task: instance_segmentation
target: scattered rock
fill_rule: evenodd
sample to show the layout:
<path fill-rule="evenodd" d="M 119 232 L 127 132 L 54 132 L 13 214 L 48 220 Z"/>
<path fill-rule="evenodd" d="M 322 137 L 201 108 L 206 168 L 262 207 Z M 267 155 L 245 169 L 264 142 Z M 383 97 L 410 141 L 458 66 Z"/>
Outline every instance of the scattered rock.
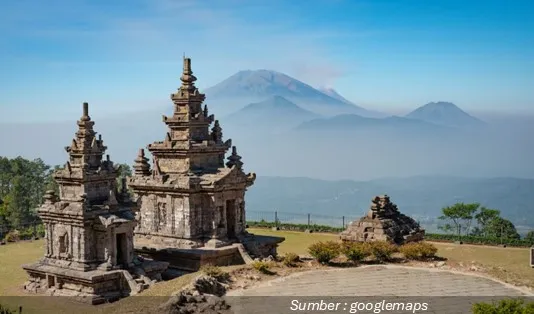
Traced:
<path fill-rule="evenodd" d="M 267 262 L 271 262 L 275 261 L 275 258 L 271 255 L 267 256 L 269 257 L 263 259 L 263 261 Z"/>
<path fill-rule="evenodd" d="M 5 240 L 1 240 L 3 241 L 0 241 L 0 245 L 5 245 L 6 244 Z"/>
<path fill-rule="evenodd" d="M 278 231 L 281 229 L 278 227 L 272 227 L 272 230 L 274 231 Z"/>
<path fill-rule="evenodd" d="M 305 233 L 313 233 L 313 230 L 309 229 L 307 229 L 306 228 Z"/>
<path fill-rule="evenodd" d="M 256 281 L 262 279 L 258 276 L 254 275 L 250 275 L 246 277 L 248 278 L 247 279 L 253 280 Z"/>
<path fill-rule="evenodd" d="M 476 266 L 472 265 L 469 269 L 472 271 L 479 271 L 479 268 Z"/>
<path fill-rule="evenodd" d="M 209 294 L 217 296 L 223 296 L 226 292 L 226 286 L 221 283 L 216 279 L 212 277 L 203 275 L 199 277 L 194 281 L 193 286 L 195 290 L 202 294 Z"/>
<path fill-rule="evenodd" d="M 229 306 L 224 299 L 214 295 L 208 295 L 198 294 L 194 295 L 192 291 L 182 291 L 177 295 L 172 297 L 164 304 L 158 308 L 158 313 L 179 314 L 207 313 L 212 314 L 232 313 Z"/>
<path fill-rule="evenodd" d="M 446 265 L 447 264 L 443 261 L 440 261 L 436 263 L 435 266 L 438 267 L 442 267 Z"/>
<path fill-rule="evenodd" d="M 197 277 L 191 285 L 185 288 L 176 295 L 171 297 L 168 301 L 158 307 L 157 313 L 180 314 L 206 313 L 213 314 L 219 314 L 234 313 L 230 309 L 230 307 L 222 297 L 226 292 L 227 286 L 213 277 L 204 275 Z"/>

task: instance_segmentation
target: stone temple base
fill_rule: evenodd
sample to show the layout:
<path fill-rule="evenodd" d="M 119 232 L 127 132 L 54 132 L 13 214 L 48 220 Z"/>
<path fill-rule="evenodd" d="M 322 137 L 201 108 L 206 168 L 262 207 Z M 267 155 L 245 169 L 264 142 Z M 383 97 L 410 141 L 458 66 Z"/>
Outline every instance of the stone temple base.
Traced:
<path fill-rule="evenodd" d="M 154 235 L 138 233 L 136 233 L 134 237 L 134 243 L 136 243 L 136 246 L 146 246 L 151 248 L 162 249 L 170 248 L 183 249 L 192 249 L 199 248 L 204 246 L 204 241 L 201 239 L 188 239 L 171 237 Z"/>
<path fill-rule="evenodd" d="M 285 240 L 285 238 L 281 237 L 266 236 L 258 235 L 251 234 L 247 232 L 239 237 L 239 242 L 243 244 L 250 256 L 254 258 L 265 258 L 269 256 L 277 257 L 277 248 L 279 244 Z"/>
<path fill-rule="evenodd" d="M 144 247 L 136 247 L 135 250 L 136 254 L 151 259 L 164 261 L 168 262 L 170 267 L 186 271 L 198 271 L 201 267 L 205 265 L 224 266 L 244 264 L 245 262 L 236 245 L 232 245 L 219 248 L 209 249 L 210 248 L 187 249 L 176 249 L 170 248 L 164 249 L 160 249 Z"/>
<path fill-rule="evenodd" d="M 121 298 L 136 294 L 141 291 L 149 287 L 154 282 L 161 280 L 161 273 L 167 269 L 168 263 L 163 262 L 145 261 L 140 261 L 131 269 L 132 273 L 126 270 L 119 269 L 107 271 L 101 270 L 85 271 L 74 270 L 47 264 L 40 262 L 22 266 L 27 272 L 30 278 L 24 285 L 25 290 L 32 293 L 44 294 L 52 296 L 60 296 L 71 297 L 78 301 L 95 305 L 98 304 L 115 301 Z"/>
<path fill-rule="evenodd" d="M 154 242 L 143 239 L 135 241 L 135 251 L 138 255 L 155 260 L 165 261 L 169 263 L 169 267 L 187 271 L 197 271 L 204 265 L 224 266 L 245 264 L 253 261 L 253 258 L 264 258 L 270 256 L 276 257 L 277 253 L 276 249 L 279 243 L 283 242 L 285 239 L 281 237 L 258 236 L 246 233 L 240 236 L 233 242 L 209 239 L 202 243 L 203 246 L 189 249 L 183 248 L 163 247 L 160 242 Z"/>

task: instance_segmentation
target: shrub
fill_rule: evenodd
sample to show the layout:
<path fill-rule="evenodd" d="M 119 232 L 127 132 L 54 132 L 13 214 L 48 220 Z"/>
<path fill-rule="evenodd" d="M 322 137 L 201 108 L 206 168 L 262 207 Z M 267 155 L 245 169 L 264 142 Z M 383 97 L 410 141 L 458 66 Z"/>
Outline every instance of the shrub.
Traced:
<path fill-rule="evenodd" d="M 264 261 L 255 261 L 252 265 L 254 269 L 264 274 L 272 274 L 271 270 L 270 272 L 271 263 Z"/>
<path fill-rule="evenodd" d="M 333 259 L 339 256 L 341 247 L 340 248 L 340 243 L 333 241 L 328 241 L 324 242 L 318 242 L 313 244 L 309 246 L 308 251 L 311 256 L 315 258 L 319 262 L 323 264 L 329 263 Z"/>
<path fill-rule="evenodd" d="M 505 299 L 491 304 L 485 303 L 477 303 L 473 305 L 472 310 L 473 314 L 534 314 L 534 303 L 531 302 L 526 305 L 522 299 Z"/>
<path fill-rule="evenodd" d="M 406 259 L 415 260 L 422 260 L 430 258 L 435 257 L 437 252 L 437 248 L 433 245 L 429 243 L 421 242 L 416 243 L 408 243 L 401 246 L 399 250 L 403 254 Z"/>
<path fill-rule="evenodd" d="M 0 314 L 15 314 L 16 312 L 9 309 L 5 307 L 0 304 Z"/>
<path fill-rule="evenodd" d="M 201 272 L 202 272 L 206 275 L 214 278 L 221 282 L 224 282 L 229 281 L 230 277 L 229 273 L 224 271 L 219 267 L 212 265 L 207 265 L 200 268 Z"/>
<path fill-rule="evenodd" d="M 362 261 L 367 257 L 371 255 L 372 253 L 369 243 L 359 242 L 345 242 L 342 247 L 342 252 L 351 262 L 358 263 Z"/>
<path fill-rule="evenodd" d="M 5 239 L 8 242 L 15 242 L 20 240 L 20 234 L 18 230 L 11 230 L 6 234 Z"/>
<path fill-rule="evenodd" d="M 295 267 L 300 261 L 300 259 L 298 255 L 294 253 L 288 253 L 283 257 L 282 262 L 285 266 L 291 267 Z"/>
<path fill-rule="evenodd" d="M 398 251 L 397 247 L 394 245 L 386 241 L 374 241 L 369 243 L 372 254 L 376 261 L 381 262 L 379 263 L 390 261 L 393 254 Z"/>

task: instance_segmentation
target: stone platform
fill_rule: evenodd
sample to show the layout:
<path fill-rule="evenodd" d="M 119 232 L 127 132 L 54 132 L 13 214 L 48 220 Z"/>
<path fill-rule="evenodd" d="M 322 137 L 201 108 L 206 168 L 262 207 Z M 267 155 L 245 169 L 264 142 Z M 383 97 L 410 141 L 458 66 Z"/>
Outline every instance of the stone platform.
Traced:
<path fill-rule="evenodd" d="M 128 270 L 123 269 L 82 271 L 47 264 L 41 261 L 33 264 L 22 265 L 22 267 L 29 275 L 29 280 L 25 283 L 24 288 L 28 292 L 53 296 L 61 296 L 72 297 L 78 301 L 95 305 L 108 302 L 112 302 L 124 297 L 136 294 L 147 288 L 153 283 L 161 280 L 161 275 L 167 268 L 169 264 L 165 262 L 143 260 L 136 263 L 137 264 Z"/>
<path fill-rule="evenodd" d="M 84 272 L 67 269 L 60 267 L 47 265 L 39 263 L 23 265 L 23 269 L 27 271 L 30 277 L 29 281 L 25 283 L 24 287 L 28 292 L 41 293 L 54 296 L 64 296 L 73 297 L 78 301 L 93 304 L 99 304 L 116 300 L 129 295 L 131 291 L 129 286 L 124 278 L 122 270 L 104 271 L 99 270 Z"/>
<path fill-rule="evenodd" d="M 169 267 L 187 271 L 198 271 L 202 266 L 207 265 L 224 266 L 245 264 L 245 262 L 236 244 L 224 247 L 211 249 L 206 248 L 188 249 L 162 248 L 136 247 L 135 250 L 136 254 L 147 258 L 169 262 Z"/>
<path fill-rule="evenodd" d="M 210 241 L 207 241 L 205 246 L 192 249 L 186 249 L 158 246 L 148 241 L 135 241 L 135 251 L 138 255 L 155 260 L 164 261 L 169 263 L 169 267 L 187 271 L 198 271 L 202 266 L 207 265 L 221 266 L 238 265 L 252 262 L 254 258 L 263 258 L 277 255 L 276 249 L 279 243 L 283 242 L 285 238 L 281 237 L 259 236 L 251 234 L 247 234 L 242 236 L 233 243 L 224 242 L 222 247 L 209 247 Z"/>

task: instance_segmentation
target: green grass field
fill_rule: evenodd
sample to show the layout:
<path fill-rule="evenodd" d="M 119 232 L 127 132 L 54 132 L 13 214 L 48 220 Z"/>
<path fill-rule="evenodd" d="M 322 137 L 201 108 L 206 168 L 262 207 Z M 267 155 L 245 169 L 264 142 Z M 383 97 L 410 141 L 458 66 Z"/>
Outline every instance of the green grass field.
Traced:
<path fill-rule="evenodd" d="M 0 304 L 6 305 L 14 309 L 20 304 L 24 304 L 24 313 L 94 313 L 94 307 L 63 300 L 59 302 L 54 298 L 29 297 L 22 288 L 27 276 L 21 267 L 22 264 L 31 263 L 36 261 L 44 255 L 44 240 L 38 240 L 6 244 L 8 245 L 0 246 Z M 438 255 L 448 259 L 450 263 L 459 263 L 468 264 L 474 262 L 488 269 L 489 273 L 495 277 L 508 282 L 534 287 L 534 270 L 529 265 L 529 250 L 522 248 L 507 248 L 464 245 L 449 243 L 434 243 L 438 249 Z M 162 282 L 136 296 L 98 307 L 100 313 L 140 312 L 164 301 L 164 297 L 172 294 L 188 283 L 195 274 L 190 274 L 170 281 Z M 249 232 L 261 235 L 278 236 L 287 238 L 279 247 L 279 254 L 291 252 L 301 255 L 307 254 L 307 248 L 310 244 L 320 241 L 339 240 L 338 236 L 331 234 L 327 234 L 280 231 L 274 231 L 266 229 L 249 229 Z M 27 296 L 20 299 L 6 296 Z"/>

